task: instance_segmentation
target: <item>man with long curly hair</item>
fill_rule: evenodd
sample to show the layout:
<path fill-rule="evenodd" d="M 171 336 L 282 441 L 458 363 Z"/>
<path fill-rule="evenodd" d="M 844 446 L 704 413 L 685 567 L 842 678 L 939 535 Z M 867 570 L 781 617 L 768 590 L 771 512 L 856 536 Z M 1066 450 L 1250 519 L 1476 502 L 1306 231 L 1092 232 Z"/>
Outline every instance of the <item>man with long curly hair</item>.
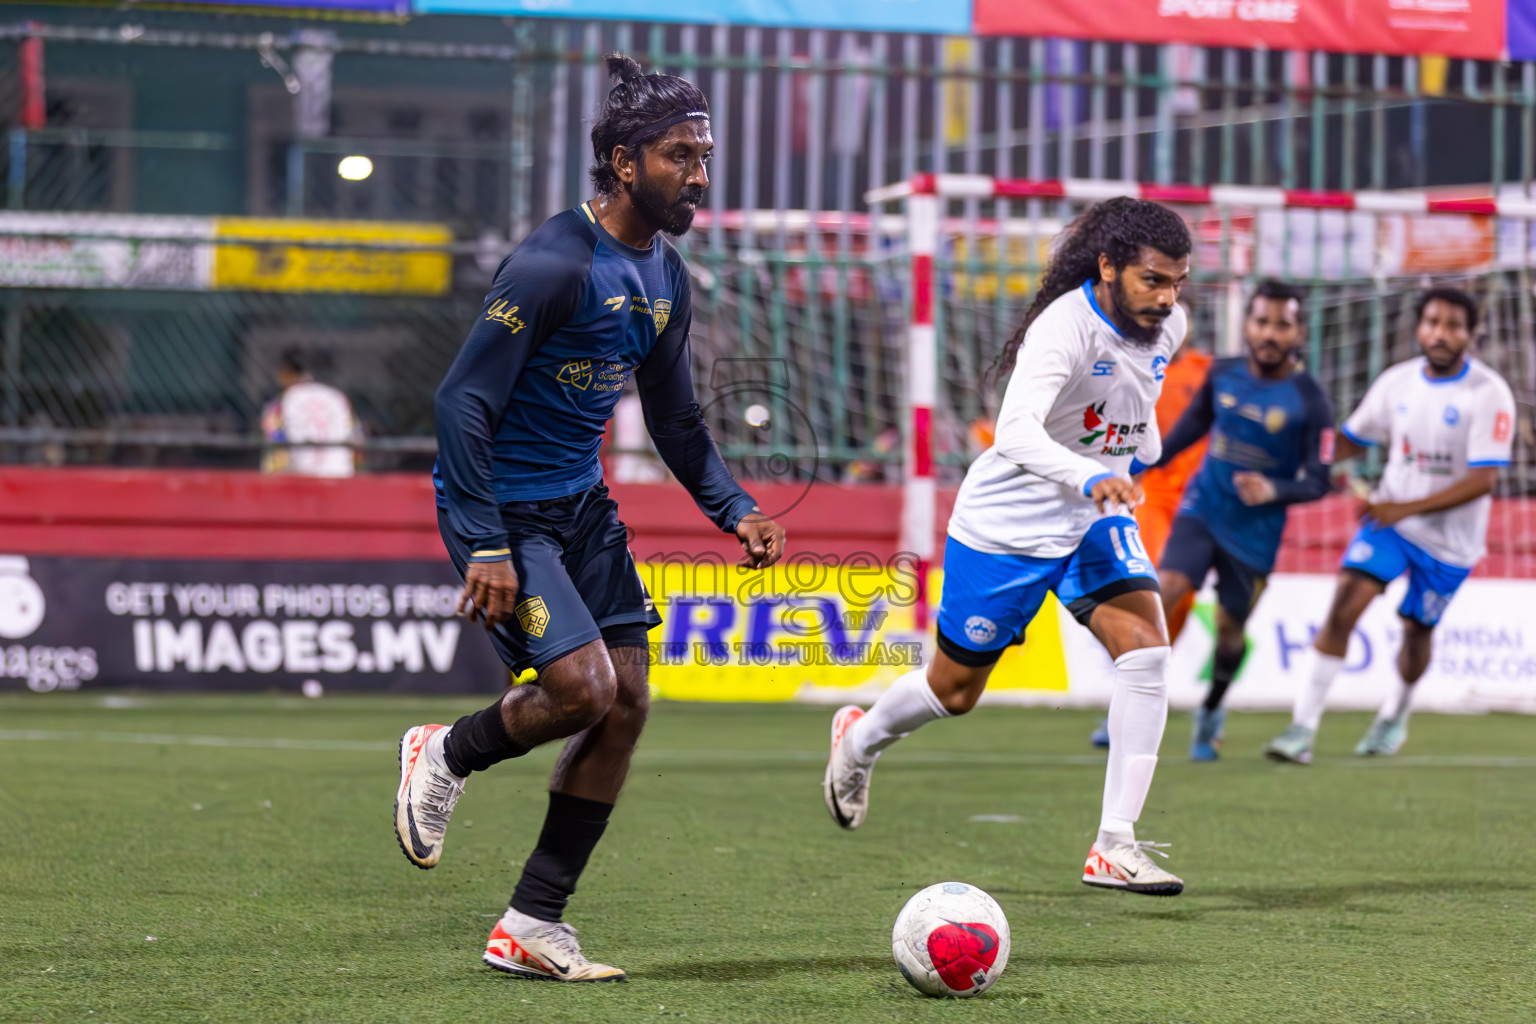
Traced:
<path fill-rule="evenodd" d="M 1050 590 L 1100 640 L 1116 663 L 1109 717 L 1110 745 L 1099 830 L 1081 878 L 1086 884 L 1152 895 L 1176 895 L 1184 882 L 1148 857 L 1157 844 L 1136 840 L 1134 829 L 1149 790 L 1167 714 L 1166 673 L 1170 652 L 1156 574 L 1131 514 L 1142 496 L 1133 476 L 1160 457 L 1161 444 L 1154 413 L 1167 366 L 1185 338 L 1188 318 L 1176 301 L 1189 275 L 1190 233 L 1180 216 L 1152 202 L 1120 197 L 1093 206 L 1068 227 L 1021 326 L 998 359 L 997 374 L 1011 371 L 993 445 L 971 466 L 947 527 L 946 576 L 938 618 L 938 651 L 930 665 L 901 676 L 868 712 L 851 705 L 836 712 L 823 797 L 835 821 L 844 828 L 858 828 L 867 813 L 870 773 L 881 751 L 926 722 L 971 711 L 1005 647 L 1019 641 Z"/>

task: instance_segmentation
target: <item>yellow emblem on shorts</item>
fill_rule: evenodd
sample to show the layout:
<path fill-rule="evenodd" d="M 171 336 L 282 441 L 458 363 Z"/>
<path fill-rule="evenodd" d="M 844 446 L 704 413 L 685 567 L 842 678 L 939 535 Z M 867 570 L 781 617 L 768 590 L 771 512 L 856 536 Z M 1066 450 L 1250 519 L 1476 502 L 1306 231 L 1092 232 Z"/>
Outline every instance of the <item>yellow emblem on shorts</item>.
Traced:
<path fill-rule="evenodd" d="M 516 616 L 524 632 L 533 637 L 542 637 L 550 619 L 550 614 L 541 597 L 531 597 L 516 605 Z"/>
<path fill-rule="evenodd" d="M 670 300 L 662 299 L 656 299 L 652 305 L 652 312 L 656 331 L 658 335 L 663 332 L 668 323 L 672 304 Z"/>

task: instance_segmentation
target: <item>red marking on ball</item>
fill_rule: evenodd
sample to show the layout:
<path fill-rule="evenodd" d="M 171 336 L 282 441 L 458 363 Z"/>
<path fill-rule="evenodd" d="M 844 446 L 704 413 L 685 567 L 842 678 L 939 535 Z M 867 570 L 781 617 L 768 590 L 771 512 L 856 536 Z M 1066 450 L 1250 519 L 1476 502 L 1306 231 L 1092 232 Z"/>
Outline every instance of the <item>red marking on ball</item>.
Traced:
<path fill-rule="evenodd" d="M 978 972 L 986 973 L 994 965 L 999 949 L 998 933 L 990 926 L 980 923 L 947 922 L 929 933 L 927 945 L 930 958 L 941 979 L 954 991 L 967 991 L 976 985 L 974 977 Z"/>

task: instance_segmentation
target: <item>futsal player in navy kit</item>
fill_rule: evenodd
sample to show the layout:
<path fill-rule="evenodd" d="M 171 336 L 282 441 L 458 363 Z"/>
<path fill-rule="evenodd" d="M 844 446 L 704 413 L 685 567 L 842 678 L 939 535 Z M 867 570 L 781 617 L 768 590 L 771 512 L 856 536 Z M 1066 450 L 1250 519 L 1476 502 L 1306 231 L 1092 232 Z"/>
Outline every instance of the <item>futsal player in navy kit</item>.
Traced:
<path fill-rule="evenodd" d="M 490 935 L 482 960 L 514 976 L 563 981 L 623 981 L 623 970 L 586 960 L 562 914 L 618 796 L 648 710 L 647 632 L 661 621 L 631 558 L 625 527 L 604 484 L 598 454 L 604 428 L 627 381 L 633 376 L 658 453 L 707 518 L 742 542 L 745 566 L 768 567 L 784 553 L 784 530 L 763 516 L 723 463 L 694 397 L 689 350 L 691 303 L 688 271 L 680 255 L 657 235 L 686 233 L 709 180 L 706 167 L 713 144 L 706 101 L 696 86 L 678 77 L 645 73 L 633 60 L 614 53 L 608 67 L 617 79 L 592 130 L 596 198 L 550 219 L 528 236 L 500 266 L 480 316 L 437 394 L 439 457 L 434 473 L 440 530 L 452 561 L 466 583 L 460 610 L 484 622 L 501 657 L 514 672 L 536 669 L 537 683 L 513 687 L 498 702 L 451 725 L 416 725 L 402 736 L 395 830 L 405 856 L 422 869 L 437 864 L 451 811 L 469 775 L 555 739 L 568 739 L 551 778 L 548 816 L 505 914 Z"/>
<path fill-rule="evenodd" d="M 1187 488 L 1158 569 L 1164 606 L 1168 614 L 1215 569 L 1217 601 L 1217 639 L 1211 686 L 1196 716 L 1190 756 L 1195 761 L 1216 761 L 1224 717 L 1221 702 L 1246 654 L 1245 624 L 1274 565 L 1290 505 L 1316 500 L 1329 492 L 1333 442 L 1332 407 L 1317 380 L 1295 364 L 1304 335 L 1302 317 L 1303 291 L 1282 282 L 1266 279 L 1251 297 L 1243 327 L 1248 354 L 1214 362 L 1204 385 L 1165 440 L 1160 465 L 1209 433 L 1211 441 L 1204 461 Z"/>

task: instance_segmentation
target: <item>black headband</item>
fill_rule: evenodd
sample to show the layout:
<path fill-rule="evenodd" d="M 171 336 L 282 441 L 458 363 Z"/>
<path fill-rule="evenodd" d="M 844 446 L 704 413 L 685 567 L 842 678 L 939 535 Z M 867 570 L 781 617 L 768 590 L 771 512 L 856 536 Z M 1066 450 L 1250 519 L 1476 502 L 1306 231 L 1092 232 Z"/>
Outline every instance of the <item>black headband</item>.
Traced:
<path fill-rule="evenodd" d="M 649 136 L 653 133 L 659 133 L 685 121 L 697 119 L 708 120 L 710 116 L 708 110 L 691 110 L 693 111 L 678 112 L 631 132 L 622 144 L 629 150 L 633 150 L 637 139 L 643 136 Z"/>

